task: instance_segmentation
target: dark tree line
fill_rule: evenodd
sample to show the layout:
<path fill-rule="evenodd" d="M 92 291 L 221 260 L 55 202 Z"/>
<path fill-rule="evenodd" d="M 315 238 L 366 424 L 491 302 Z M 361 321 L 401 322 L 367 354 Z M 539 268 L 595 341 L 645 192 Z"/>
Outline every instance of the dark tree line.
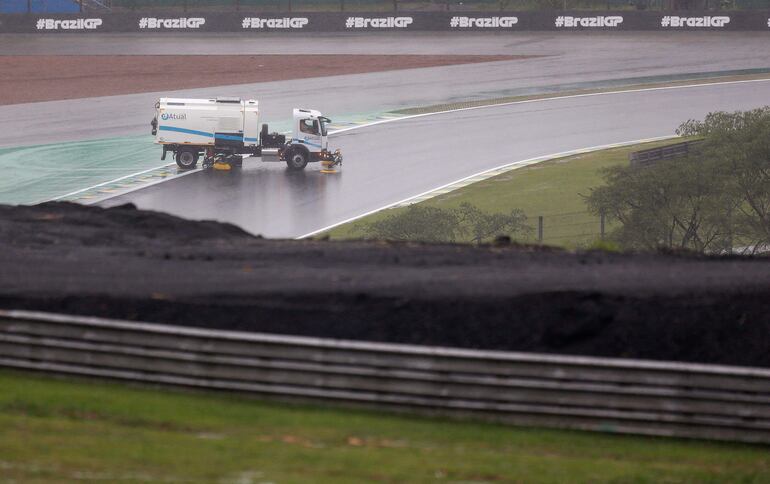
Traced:
<path fill-rule="evenodd" d="M 507 213 L 487 213 L 466 202 L 455 209 L 443 209 L 431 206 L 411 205 L 403 211 L 391 215 L 381 220 L 370 223 L 359 224 L 356 230 L 367 238 L 408 241 L 437 242 L 453 242 L 463 240 L 478 243 L 488 242 L 501 235 L 507 235 L 513 238 L 523 238 L 532 234 L 533 230 L 526 222 L 527 218 L 521 210 L 515 209 Z"/>
<path fill-rule="evenodd" d="M 770 247 L 770 106 L 745 112 L 717 112 L 709 114 L 703 121 L 690 120 L 682 124 L 676 133 L 683 136 L 703 138 L 699 148 L 687 157 L 660 161 L 648 167 L 617 166 L 604 170 L 605 185 L 592 190 L 586 199 L 589 209 L 596 215 L 604 213 L 609 219 L 620 221 L 620 227 L 612 233 L 611 237 L 625 249 L 653 249 L 657 247 L 681 248 L 710 253 L 737 250 L 752 252 Z"/>

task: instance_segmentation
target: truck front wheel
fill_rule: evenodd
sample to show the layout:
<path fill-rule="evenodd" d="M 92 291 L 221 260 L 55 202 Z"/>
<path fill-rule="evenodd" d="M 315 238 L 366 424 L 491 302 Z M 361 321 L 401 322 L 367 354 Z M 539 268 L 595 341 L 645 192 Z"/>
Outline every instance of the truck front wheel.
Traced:
<path fill-rule="evenodd" d="M 197 150 L 183 149 L 185 150 L 179 150 L 176 154 L 176 162 L 179 167 L 183 169 L 194 169 L 198 162 L 199 154 Z"/>
<path fill-rule="evenodd" d="M 290 170 L 301 170 L 305 168 L 308 162 L 309 155 L 305 150 L 301 149 L 295 149 L 290 152 L 286 158 L 287 165 Z"/>

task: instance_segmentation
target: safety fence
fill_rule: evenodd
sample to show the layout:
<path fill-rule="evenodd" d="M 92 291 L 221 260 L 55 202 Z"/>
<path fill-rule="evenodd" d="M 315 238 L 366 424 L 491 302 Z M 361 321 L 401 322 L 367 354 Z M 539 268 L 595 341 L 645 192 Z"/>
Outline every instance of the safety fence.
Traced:
<path fill-rule="evenodd" d="M 648 435 L 688 437 L 745 442 L 770 443 L 770 369 L 666 362 L 489 351 L 362 342 L 211 330 L 24 311 L 0 311 L 0 366 L 53 373 L 242 392 L 285 399 L 321 401 L 437 415 L 468 417 L 526 425 Z"/>
<path fill-rule="evenodd" d="M 605 217 L 596 215 L 586 210 L 576 210 L 574 211 L 538 214 L 534 215 L 527 213 L 527 223 L 534 229 L 530 237 L 521 240 L 516 238 L 519 242 L 538 243 L 548 245 L 572 248 L 586 248 L 605 238 L 609 231 L 616 227 L 609 224 Z"/>
<path fill-rule="evenodd" d="M 470 31 L 738 31 L 770 31 L 770 11 L 696 12 L 688 11 L 666 12 L 644 11 L 575 11 L 451 12 L 291 12 L 281 13 L 243 8 L 240 12 L 165 11 L 134 13 L 91 13 L 60 15 L 48 14 L 18 14 L 0 15 L 0 33 L 149 32 L 220 32 L 243 33 L 282 32 L 441 31 L 465 32 Z"/>
<path fill-rule="evenodd" d="M 629 158 L 630 166 L 635 167 L 641 167 L 653 165 L 658 161 L 686 156 L 693 152 L 697 147 L 704 142 L 701 140 L 692 140 L 654 148 L 637 151 L 630 153 Z"/>

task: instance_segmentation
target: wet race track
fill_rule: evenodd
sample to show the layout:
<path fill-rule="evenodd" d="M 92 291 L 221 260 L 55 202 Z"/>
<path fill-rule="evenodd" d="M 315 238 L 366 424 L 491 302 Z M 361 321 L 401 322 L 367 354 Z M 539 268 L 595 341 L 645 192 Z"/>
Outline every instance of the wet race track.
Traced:
<path fill-rule="evenodd" d="M 244 54 L 287 54 L 301 48 L 307 53 L 374 54 L 501 54 L 540 56 L 530 59 L 240 85 L 228 78 L 223 87 L 0 106 L 0 147 L 52 142 L 67 142 L 147 133 L 154 102 L 160 96 L 203 97 L 225 95 L 259 98 L 264 121 L 283 120 L 294 106 L 316 107 L 333 119 L 402 108 L 477 99 L 698 78 L 709 73 L 727 75 L 770 68 L 770 40 L 766 35 L 718 33 L 624 34 L 576 34 L 530 33 L 505 35 L 370 35 L 359 37 L 324 35 L 309 39 L 272 35 L 244 37 L 213 35 L 190 37 L 116 35 L 112 36 L 13 37 L 0 44 L 0 54 L 105 54 L 118 53 L 151 54 L 214 54 L 237 51 Z M 234 223 L 251 232 L 271 237 L 298 237 L 488 169 L 522 160 L 584 148 L 671 135 L 679 123 L 718 110 L 736 110 L 764 106 L 770 98 L 770 82 L 758 81 L 544 100 L 411 118 L 352 130 L 330 137 L 330 145 L 341 148 L 346 158 L 340 173 L 325 176 L 314 163 L 301 173 L 288 172 L 282 163 L 262 163 L 247 159 L 241 172 L 199 172 L 106 200 L 104 206 L 132 202 L 143 208 L 163 211 L 195 219 L 212 219 Z"/>
<path fill-rule="evenodd" d="M 412 118 L 361 128 L 330 137 L 330 145 L 342 148 L 346 160 L 338 174 L 321 174 L 319 164 L 310 164 L 304 172 L 289 172 L 283 163 L 266 163 L 245 159 L 243 171 L 223 172 L 207 170 L 108 200 L 104 205 L 110 206 L 130 202 L 141 208 L 157 210 L 195 219 L 214 219 L 234 223 L 253 233 L 273 237 L 298 237 L 468 176 L 509 163 L 584 148 L 670 135 L 680 123 L 690 118 L 700 118 L 710 111 L 745 109 L 761 106 L 770 98 L 770 81 L 764 81 L 565 98 L 475 109 Z"/>

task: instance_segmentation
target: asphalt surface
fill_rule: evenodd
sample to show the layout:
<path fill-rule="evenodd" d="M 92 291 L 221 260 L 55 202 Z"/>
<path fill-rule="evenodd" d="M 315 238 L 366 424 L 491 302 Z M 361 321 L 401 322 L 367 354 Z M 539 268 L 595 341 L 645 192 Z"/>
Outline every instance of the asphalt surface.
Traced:
<path fill-rule="evenodd" d="M 327 53 L 408 54 L 500 54 L 545 56 L 527 60 L 328 77 L 254 84 L 239 84 L 238 79 L 223 78 L 221 87 L 13 105 L 0 107 L 0 147 L 93 139 L 146 133 L 155 101 L 162 96 L 203 97 L 229 95 L 260 99 L 264 119 L 272 122 L 288 120 L 292 108 L 300 106 L 316 108 L 335 118 L 356 114 L 470 99 L 477 99 L 660 79 L 687 77 L 701 73 L 770 68 L 770 38 L 764 33 L 714 33 L 686 32 L 658 33 L 532 33 L 494 34 L 465 32 L 461 35 L 427 34 L 294 35 L 264 34 L 259 36 L 197 35 L 110 35 L 74 34 L 50 36 L 0 35 L 0 55 L 42 54 L 173 54 L 262 53 L 266 54 Z M 83 82 L 100 82 L 96 78 Z"/>
<path fill-rule="evenodd" d="M 343 150 L 346 161 L 338 174 L 320 174 L 318 164 L 312 164 L 303 172 L 288 172 L 283 164 L 245 160 L 243 170 L 231 172 L 203 171 L 111 199 L 103 204 L 109 206 L 132 202 L 140 208 L 162 211 L 193 219 L 210 219 L 233 223 L 252 233 L 272 237 L 297 237 L 482 171 L 516 161 L 583 148 L 674 134 L 675 127 L 689 118 L 701 118 L 710 111 L 748 109 L 766 105 L 770 96 L 770 81 L 766 81 L 556 99 L 425 116 L 362 128 L 331 137 L 330 144 Z M 575 207 L 564 207 L 566 213 Z"/>

